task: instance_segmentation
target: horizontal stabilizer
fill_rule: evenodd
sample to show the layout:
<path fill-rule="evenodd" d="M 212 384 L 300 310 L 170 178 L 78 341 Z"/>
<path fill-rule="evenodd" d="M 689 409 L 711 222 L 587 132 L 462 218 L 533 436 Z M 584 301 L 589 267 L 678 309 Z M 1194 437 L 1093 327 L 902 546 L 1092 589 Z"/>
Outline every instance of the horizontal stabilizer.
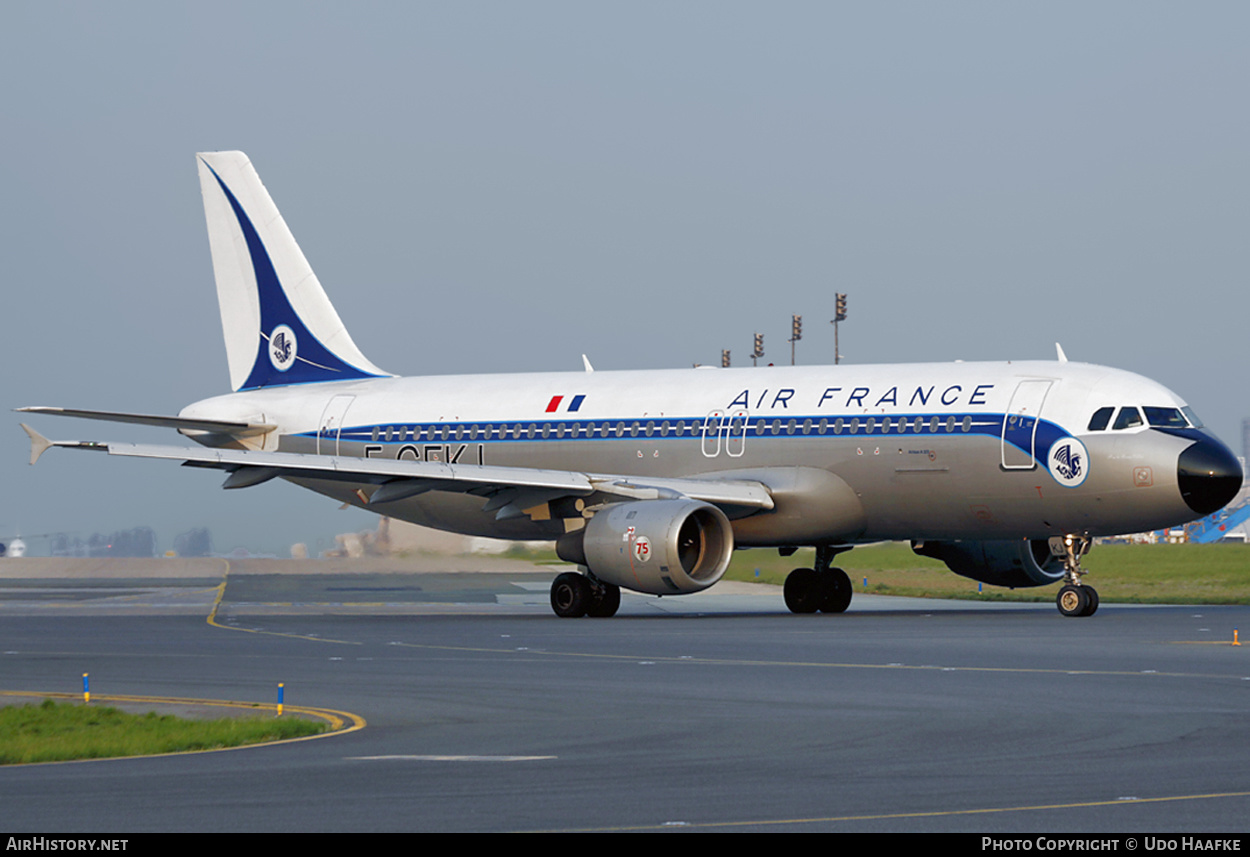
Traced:
<path fill-rule="evenodd" d="M 193 419 L 174 416 L 165 416 L 41 406 L 16 408 L 17 412 L 46 414 L 114 422 L 146 425 L 167 428 L 226 433 L 239 437 L 252 436 L 266 433 L 275 429 L 276 425 L 270 424 L 204 419 Z"/>

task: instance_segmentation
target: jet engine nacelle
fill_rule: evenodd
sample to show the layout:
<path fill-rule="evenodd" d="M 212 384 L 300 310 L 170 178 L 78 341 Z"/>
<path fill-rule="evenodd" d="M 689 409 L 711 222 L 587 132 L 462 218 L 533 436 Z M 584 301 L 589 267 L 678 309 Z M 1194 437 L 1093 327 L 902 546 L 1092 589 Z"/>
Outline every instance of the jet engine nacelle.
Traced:
<path fill-rule="evenodd" d="M 556 545 L 561 558 L 585 566 L 601 581 L 641 592 L 660 595 L 693 593 L 710 587 L 722 577 L 729 563 L 733 548 L 733 530 L 727 518 L 716 506 L 696 500 L 679 499 L 630 502 L 610 505 L 595 514 L 580 532 L 562 537 Z"/>
<path fill-rule="evenodd" d="M 941 560 L 955 573 L 987 584 L 1010 587 L 1024 587 L 1041 586 L 1059 581 L 1065 575 L 1062 561 L 1052 555 L 1047 540 L 1022 540 L 999 541 L 916 541 L 911 544 L 917 554 Z"/>

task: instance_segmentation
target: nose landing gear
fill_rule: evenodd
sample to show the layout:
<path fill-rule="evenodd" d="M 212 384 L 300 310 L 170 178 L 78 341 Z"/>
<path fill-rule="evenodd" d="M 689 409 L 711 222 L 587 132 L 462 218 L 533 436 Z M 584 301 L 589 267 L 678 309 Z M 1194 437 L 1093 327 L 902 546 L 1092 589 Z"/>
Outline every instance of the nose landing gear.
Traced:
<path fill-rule="evenodd" d="M 1099 595 L 1093 587 L 1082 583 L 1080 578 L 1087 573 L 1080 565 L 1080 558 L 1089 551 L 1092 542 L 1091 538 L 1069 534 L 1061 537 L 1050 538 L 1050 547 L 1053 555 L 1062 558 L 1065 567 L 1064 582 L 1057 595 L 1056 602 L 1059 612 L 1065 616 L 1092 616 L 1099 607 Z"/>

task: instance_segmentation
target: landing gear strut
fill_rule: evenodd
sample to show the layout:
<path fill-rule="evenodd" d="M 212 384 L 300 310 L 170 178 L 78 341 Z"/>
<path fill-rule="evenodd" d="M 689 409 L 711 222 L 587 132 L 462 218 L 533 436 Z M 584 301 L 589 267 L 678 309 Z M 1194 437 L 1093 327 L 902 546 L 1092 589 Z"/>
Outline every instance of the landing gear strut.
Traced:
<path fill-rule="evenodd" d="M 1092 541 L 1089 537 L 1068 535 L 1061 537 L 1054 537 L 1050 541 L 1052 555 L 1062 558 L 1065 570 L 1064 583 L 1057 594 L 1056 603 L 1060 613 L 1066 616 L 1092 616 L 1099 607 L 1099 597 L 1097 591 L 1091 586 L 1082 583 L 1081 578 L 1087 573 L 1080 567 L 1080 558 L 1089 551 Z"/>
<path fill-rule="evenodd" d="M 843 547 L 839 550 L 831 546 L 817 546 L 815 568 L 795 568 L 786 578 L 783 592 L 787 608 L 794 613 L 813 613 L 818 611 L 828 613 L 844 613 L 851 602 L 853 590 L 849 577 L 842 569 L 830 567 L 836 554 L 849 548 Z"/>

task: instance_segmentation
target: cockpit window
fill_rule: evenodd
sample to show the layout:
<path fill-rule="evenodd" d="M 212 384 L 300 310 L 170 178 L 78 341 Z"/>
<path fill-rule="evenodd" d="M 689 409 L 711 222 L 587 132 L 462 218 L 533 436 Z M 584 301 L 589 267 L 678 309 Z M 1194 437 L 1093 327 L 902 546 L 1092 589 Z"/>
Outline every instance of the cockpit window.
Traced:
<path fill-rule="evenodd" d="M 1192 409 L 1186 405 L 1182 410 L 1184 414 L 1188 419 L 1189 424 L 1196 429 L 1200 429 L 1204 427 L 1203 423 Z"/>
<path fill-rule="evenodd" d="M 1116 418 L 1113 428 L 1119 430 L 1130 428 L 1142 425 L 1143 421 L 1137 408 L 1132 406 L 1122 407 Z"/>
<path fill-rule="evenodd" d="M 1154 407 L 1144 406 L 1143 410 L 1148 424 L 1153 427 L 1164 428 L 1188 428 L 1188 422 L 1179 409 L 1175 408 Z"/>
<path fill-rule="evenodd" d="M 1101 431 L 1106 429 L 1110 422 L 1111 417 L 1115 409 L 1109 406 L 1101 408 L 1094 413 L 1090 420 L 1088 427 L 1088 431 Z"/>

